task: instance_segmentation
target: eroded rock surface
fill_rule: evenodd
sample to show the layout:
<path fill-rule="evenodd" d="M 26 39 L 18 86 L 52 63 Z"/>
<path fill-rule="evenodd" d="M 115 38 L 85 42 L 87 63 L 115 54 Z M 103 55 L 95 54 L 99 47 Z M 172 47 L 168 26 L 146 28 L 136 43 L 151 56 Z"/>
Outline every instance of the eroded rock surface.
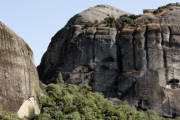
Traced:
<path fill-rule="evenodd" d="M 38 82 L 38 75 L 35 67 L 33 61 L 33 54 L 31 50 L 27 44 L 18 36 L 8 28 L 2 23 L 0 21 L 0 98 L 1 110 L 8 112 L 15 113 L 16 113 L 25 100 L 31 97 L 31 96 L 35 96 L 34 88 L 36 85 L 37 89 L 39 85 Z"/>
<path fill-rule="evenodd" d="M 46 83 L 56 82 L 60 72 L 61 73 L 65 82 L 78 84 L 81 85 L 86 83 L 90 83 L 95 91 L 103 92 L 106 97 L 116 97 L 123 100 L 127 100 L 132 105 L 141 110 L 153 109 L 161 115 L 171 117 L 180 116 L 180 106 L 178 102 L 180 99 L 180 49 L 179 51 L 180 43 L 180 22 L 179 20 L 180 12 L 178 12 L 180 7 L 177 6 L 167 11 L 160 16 L 142 15 L 138 20 L 141 24 L 140 26 L 132 28 L 125 28 L 120 31 L 114 28 L 104 27 L 95 27 L 83 28 L 82 26 L 75 22 L 69 27 L 68 25 L 61 30 L 53 37 L 48 49 L 44 55 L 38 69 L 41 80 Z"/>
<path fill-rule="evenodd" d="M 59 72 L 61 72 L 64 79 L 65 80 L 70 83 L 80 84 L 84 84 L 90 82 L 92 82 L 95 90 L 103 92 L 107 91 L 108 87 L 111 85 L 118 74 L 117 55 L 117 48 L 115 38 L 116 40 L 116 35 L 117 31 L 115 29 L 111 28 L 100 27 L 96 28 L 90 28 L 83 31 L 80 26 L 76 26 L 69 28 L 64 28 L 66 32 L 65 34 L 63 33 L 63 29 L 60 33 L 68 36 L 63 39 L 57 37 L 59 34 L 53 38 L 53 42 L 49 45 L 48 52 L 45 54 L 40 67 L 39 68 L 40 78 L 46 83 L 56 82 L 57 78 Z"/>
<path fill-rule="evenodd" d="M 178 101 L 180 97 L 179 92 L 180 92 L 179 85 L 180 74 L 179 67 L 180 61 L 179 63 L 180 55 L 178 43 L 179 37 L 178 39 L 178 34 L 174 35 L 172 31 L 177 32 L 178 26 L 173 25 L 169 26 L 161 24 L 151 24 L 138 29 L 134 29 L 134 33 L 133 38 L 129 36 L 131 36 L 133 32 L 129 32 L 126 38 L 120 36 L 118 40 L 119 40 L 120 53 L 120 63 L 123 74 L 118 78 L 116 83 L 117 87 L 116 87 L 119 98 L 127 100 L 138 108 L 143 110 L 152 109 L 156 110 L 160 114 L 166 116 L 172 117 L 173 116 L 180 115 Z M 125 40 L 127 44 L 122 44 L 120 43 Z M 129 50 L 127 49 L 132 46 Z M 131 58 L 127 58 L 131 56 Z"/>

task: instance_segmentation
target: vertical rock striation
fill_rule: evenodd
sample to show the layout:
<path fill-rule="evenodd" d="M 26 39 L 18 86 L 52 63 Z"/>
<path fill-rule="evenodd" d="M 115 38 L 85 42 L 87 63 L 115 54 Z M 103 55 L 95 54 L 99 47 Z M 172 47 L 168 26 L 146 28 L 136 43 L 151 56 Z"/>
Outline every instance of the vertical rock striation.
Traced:
<path fill-rule="evenodd" d="M 80 84 L 85 84 L 90 82 L 94 86 L 94 90 L 103 92 L 103 93 L 108 95 L 110 91 L 111 86 L 116 78 L 118 74 L 117 55 L 117 50 L 116 39 L 117 31 L 115 28 L 101 27 L 94 27 L 84 28 L 83 25 L 89 23 L 87 22 L 101 21 L 105 18 L 109 16 L 113 16 L 113 17 L 117 18 L 121 15 L 126 14 L 130 14 L 108 5 L 98 5 L 82 12 L 76 15 L 72 18 L 70 20 L 65 27 L 56 34 L 52 39 L 47 51 L 44 55 L 41 62 L 40 66 L 38 68 L 39 75 L 41 80 L 46 83 L 56 82 L 59 72 L 61 72 L 63 77 L 66 82 Z"/>
<path fill-rule="evenodd" d="M 20 107 L 24 101 L 25 100 L 33 96 L 35 97 L 35 93 L 34 89 L 35 85 L 38 89 L 39 85 L 38 80 L 38 75 L 35 67 L 33 61 L 33 54 L 31 50 L 27 44 L 18 36 L 8 28 L 2 23 L 0 21 L 0 100 L 1 110 L 8 112 L 14 113 L 17 112 Z"/>
<path fill-rule="evenodd" d="M 48 49 L 42 59 L 41 63 L 38 67 L 38 70 L 41 80 L 46 83 L 56 82 L 58 74 L 61 73 L 65 82 L 78 84 L 81 85 L 87 83 L 91 83 L 95 91 L 103 92 L 106 97 L 117 97 L 123 100 L 127 100 L 132 105 L 141 110 L 153 109 L 161 115 L 171 117 L 180 116 L 180 106 L 178 102 L 180 99 L 180 49 L 179 51 L 180 43 L 180 28 L 179 24 L 180 8 L 178 5 L 158 15 L 143 15 L 136 20 L 143 24 L 136 27 L 129 27 L 125 28 L 120 31 L 114 28 L 104 27 L 94 27 L 84 28 L 81 23 L 69 24 L 73 21 L 78 21 L 80 18 L 73 17 L 67 25 L 53 37 Z M 91 13 L 91 9 L 87 11 Z M 84 13 L 81 13 L 82 16 Z"/>

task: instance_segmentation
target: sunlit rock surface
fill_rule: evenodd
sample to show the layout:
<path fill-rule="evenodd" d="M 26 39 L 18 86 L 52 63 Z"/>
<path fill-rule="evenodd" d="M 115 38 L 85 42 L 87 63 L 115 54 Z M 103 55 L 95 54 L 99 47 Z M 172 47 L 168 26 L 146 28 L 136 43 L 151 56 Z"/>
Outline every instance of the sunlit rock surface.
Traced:
<path fill-rule="evenodd" d="M 18 36 L 8 28 L 2 23 L 0 21 L 0 105 L 2 110 L 8 112 L 15 113 L 17 112 L 24 101 L 25 100 L 33 96 L 35 96 L 35 92 L 34 89 L 39 87 L 38 78 L 39 80 L 38 75 L 36 69 L 36 68 L 33 62 L 33 54 L 31 50 L 27 44 L 25 43 L 23 39 Z"/>
<path fill-rule="evenodd" d="M 180 116 L 180 71 L 180 11 L 179 13 L 180 7 L 177 6 L 165 12 L 160 16 L 156 15 L 143 15 L 137 19 L 142 25 L 138 27 L 130 28 L 125 28 L 120 31 L 114 28 L 104 27 L 88 27 L 86 28 L 82 27 L 82 23 L 96 19 L 96 17 L 89 18 L 84 14 L 88 11 L 90 14 L 91 8 L 84 12 L 80 13 L 81 17 L 73 17 L 64 28 L 57 33 L 52 39 L 47 51 L 46 52 L 43 57 L 41 63 L 38 67 L 40 78 L 44 83 L 53 83 L 57 82 L 58 74 L 61 73 L 65 82 L 82 85 L 86 83 L 90 83 L 95 91 L 102 92 L 107 97 L 118 98 L 122 100 L 127 100 L 132 105 L 141 110 L 153 109 L 161 115 L 171 117 Z M 97 20 L 102 20 L 98 18 L 104 19 L 104 12 L 109 11 L 107 14 L 111 13 L 111 9 L 105 10 L 102 8 L 97 8 L 102 10 L 103 12 L 98 14 Z M 118 16 L 127 13 L 127 12 L 122 13 L 117 10 Z M 84 16 L 87 20 L 82 19 Z M 114 8 L 112 12 L 114 16 Z"/>

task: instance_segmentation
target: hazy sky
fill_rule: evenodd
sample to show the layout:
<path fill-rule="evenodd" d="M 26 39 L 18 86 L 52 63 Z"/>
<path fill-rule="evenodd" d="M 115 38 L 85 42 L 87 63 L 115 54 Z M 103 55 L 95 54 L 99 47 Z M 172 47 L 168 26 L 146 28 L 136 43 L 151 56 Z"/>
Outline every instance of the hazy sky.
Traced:
<path fill-rule="evenodd" d="M 141 14 L 143 9 L 148 9 L 156 8 L 163 5 L 173 2 L 180 2 L 180 0 L 1 0 L 0 5 L 1 5 L 0 10 L 0 21 L 1 21 L 14 31 L 26 41 L 32 49 L 34 53 L 35 64 L 38 65 L 40 62 L 42 56 L 46 50 L 50 41 L 52 36 L 65 25 L 68 20 L 77 13 L 90 7 L 94 6 L 98 4 L 109 4 L 118 8 L 125 11 L 136 14 Z"/>

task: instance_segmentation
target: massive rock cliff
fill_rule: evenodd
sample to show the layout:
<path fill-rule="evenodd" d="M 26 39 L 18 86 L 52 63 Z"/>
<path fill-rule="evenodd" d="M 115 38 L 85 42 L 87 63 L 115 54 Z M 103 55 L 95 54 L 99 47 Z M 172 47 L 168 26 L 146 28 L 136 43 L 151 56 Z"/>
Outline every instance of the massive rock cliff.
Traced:
<path fill-rule="evenodd" d="M 23 104 L 24 100 L 28 100 L 31 97 L 35 97 L 35 88 L 37 88 L 37 90 L 39 86 L 38 79 L 38 74 L 33 62 L 33 54 L 31 50 L 27 44 L 23 41 L 23 39 L 18 36 L 8 28 L 2 23 L 0 21 L 0 104 L 1 110 L 6 112 L 15 113 L 19 110 L 20 106 Z"/>
<path fill-rule="evenodd" d="M 82 22 L 73 22 L 75 21 L 79 21 L 79 17 L 72 18 L 65 27 L 54 36 L 47 50 L 42 59 L 41 63 L 38 67 L 39 76 L 42 81 L 46 83 L 58 82 L 61 73 L 65 82 L 77 84 L 81 85 L 86 83 L 90 83 L 95 91 L 102 92 L 107 97 L 116 97 L 122 100 L 127 100 L 132 105 L 141 110 L 153 109 L 161 115 L 171 117 L 180 116 L 180 105 L 178 102 L 180 99 L 180 49 L 179 51 L 180 43 L 180 23 L 179 19 L 180 15 L 180 6 L 177 4 L 172 4 L 157 10 L 154 10 L 149 13 L 144 14 L 137 18 L 139 25 L 135 27 L 126 27 L 120 30 L 108 27 L 83 27 Z M 114 10 L 114 9 L 103 10 L 104 12 Z M 117 17 L 126 13 L 119 13 Z M 84 12 L 79 14 L 83 16 Z M 101 16 L 99 12 L 98 16 Z"/>

